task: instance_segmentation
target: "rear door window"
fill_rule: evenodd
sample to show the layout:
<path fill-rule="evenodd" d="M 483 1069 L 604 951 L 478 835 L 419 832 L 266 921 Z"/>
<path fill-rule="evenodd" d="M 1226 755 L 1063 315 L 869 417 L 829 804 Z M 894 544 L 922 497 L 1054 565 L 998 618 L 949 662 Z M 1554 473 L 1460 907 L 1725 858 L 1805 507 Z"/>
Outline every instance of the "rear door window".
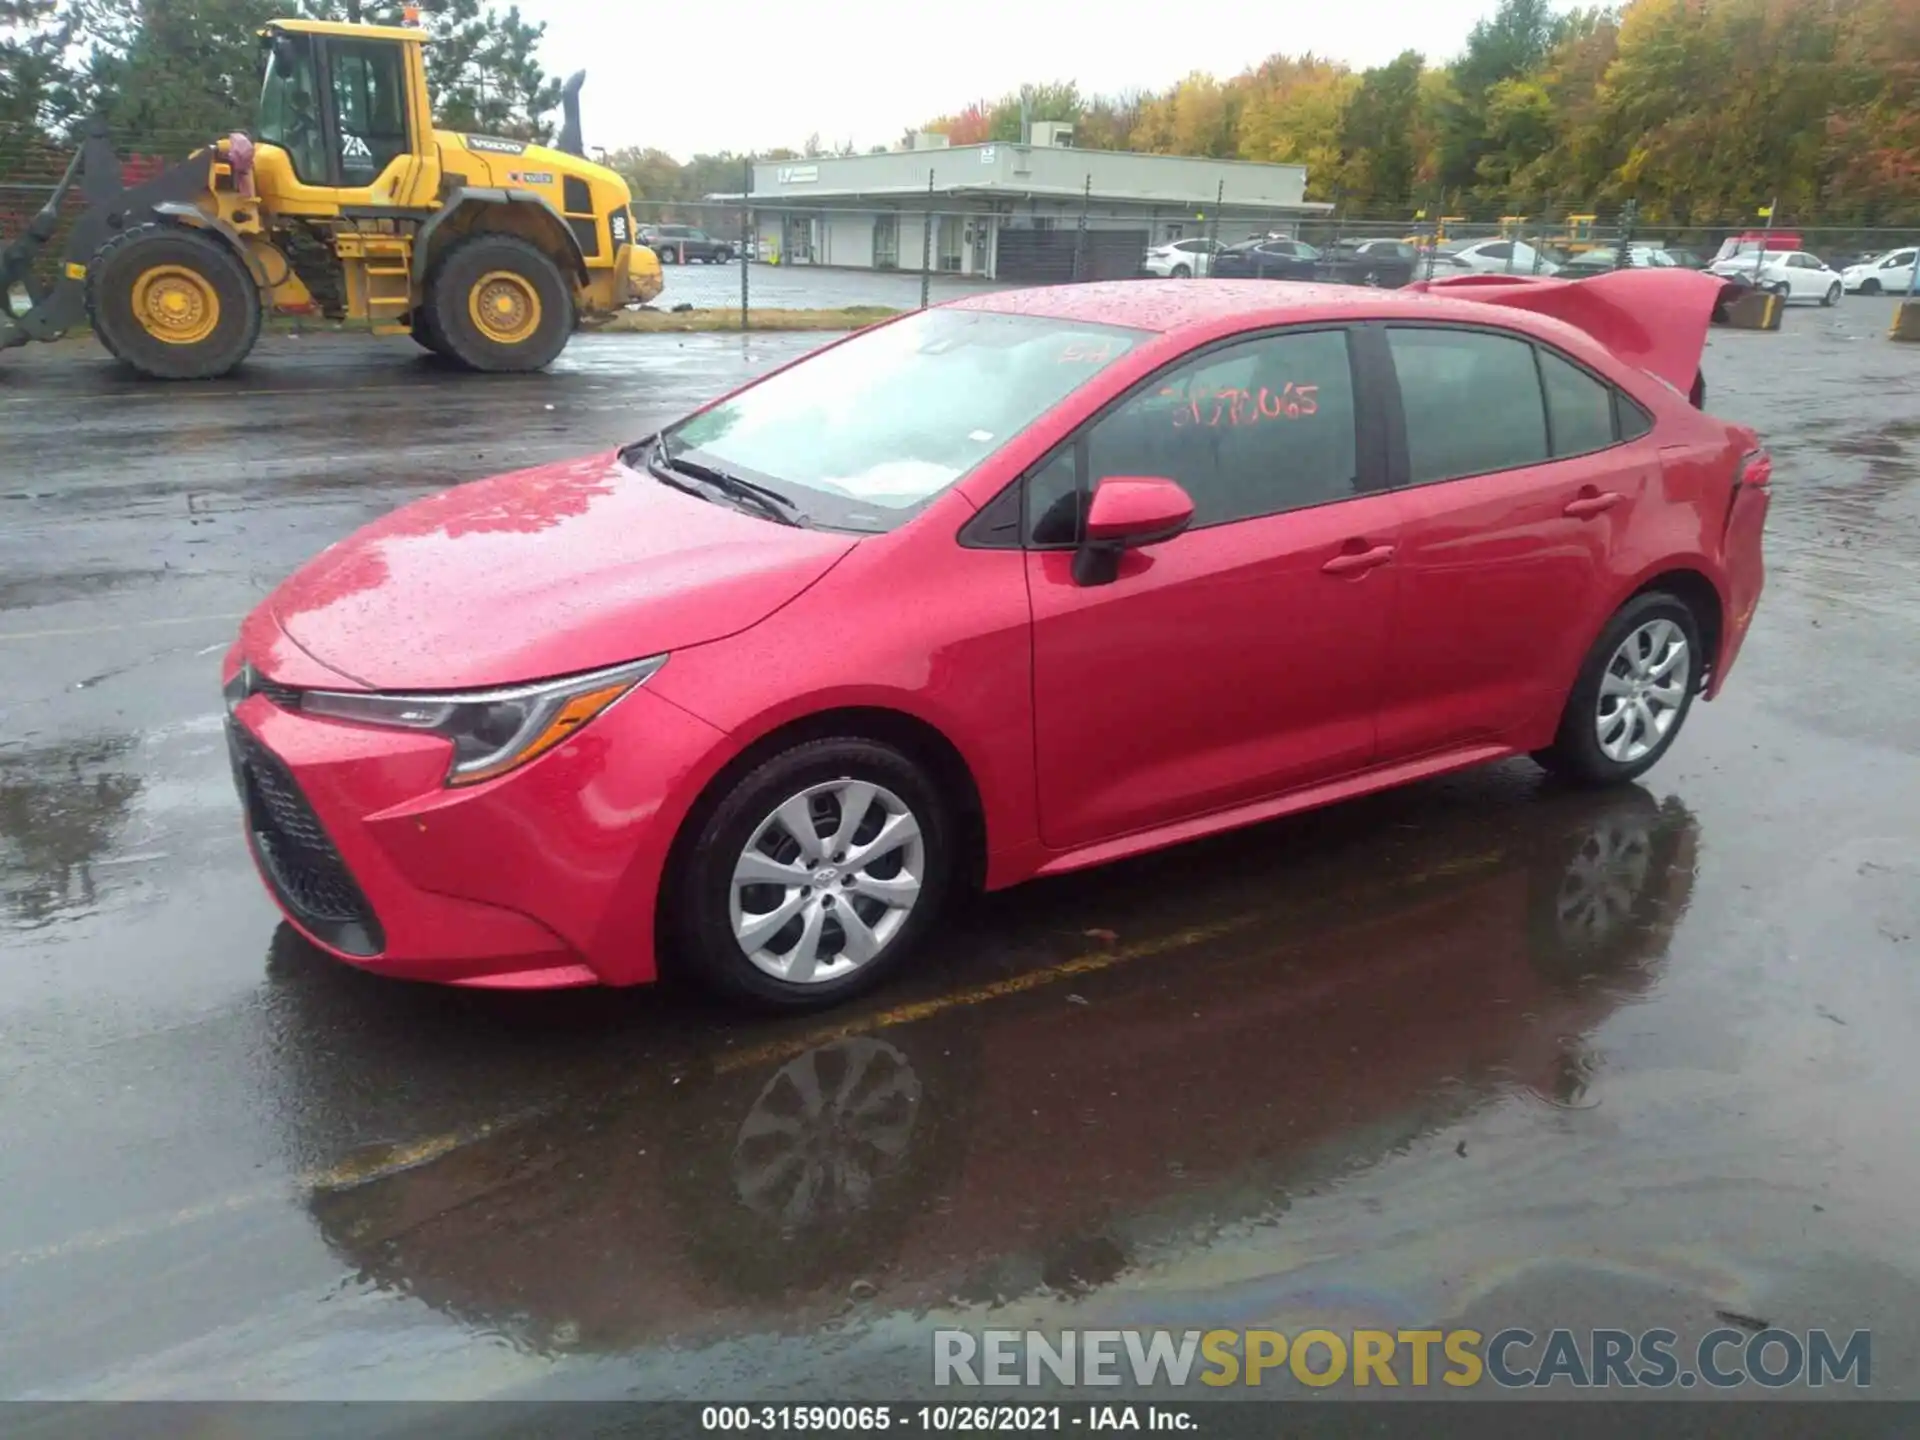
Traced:
<path fill-rule="evenodd" d="M 1552 453 L 1556 458 L 1589 453 L 1612 445 L 1615 437 L 1611 388 L 1547 349 L 1538 350 L 1541 379 L 1546 396 Z"/>
<path fill-rule="evenodd" d="M 1480 331 L 1394 327 L 1387 331 L 1405 419 L 1410 484 L 1423 484 L 1542 463 L 1550 458 L 1546 412 L 1532 344 L 1522 339 Z"/>

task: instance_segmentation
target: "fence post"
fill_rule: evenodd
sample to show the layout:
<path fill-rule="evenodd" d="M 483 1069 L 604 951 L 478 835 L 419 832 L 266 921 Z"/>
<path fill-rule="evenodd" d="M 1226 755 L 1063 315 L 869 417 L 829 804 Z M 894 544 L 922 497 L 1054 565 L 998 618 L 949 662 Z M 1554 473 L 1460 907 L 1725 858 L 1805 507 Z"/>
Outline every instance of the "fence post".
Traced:
<path fill-rule="evenodd" d="M 740 264 L 740 285 L 741 331 L 745 332 L 750 329 L 749 288 L 750 249 L 754 230 L 751 196 L 753 185 L 753 160 L 750 154 L 743 159 L 744 179 L 742 197 Z"/>
<path fill-rule="evenodd" d="M 923 244 L 920 309 L 928 308 L 930 301 L 930 290 L 932 243 L 932 233 L 934 221 L 933 200 L 935 181 L 935 170 L 930 167 L 927 194 L 927 204 L 923 219 Z"/>
<path fill-rule="evenodd" d="M 1625 202 L 1622 213 L 1621 236 L 1616 249 L 1614 269 L 1630 268 L 1632 263 L 1630 254 L 1637 216 L 1637 200 L 1630 199 Z"/>
<path fill-rule="evenodd" d="M 1218 250 L 1218 241 L 1220 209 L 1224 199 L 1224 178 L 1218 183 L 1215 208 L 1211 215 L 1209 233 L 1210 246 L 1207 258 L 1207 274 L 1210 278 L 1213 274 L 1212 267 L 1214 257 Z"/>
<path fill-rule="evenodd" d="M 1085 178 L 1083 190 L 1083 206 L 1079 218 L 1072 264 L 1072 280 L 1077 283 L 1083 276 L 1083 253 L 1088 223 L 1088 215 L 1090 204 L 1091 176 L 1089 172 Z"/>

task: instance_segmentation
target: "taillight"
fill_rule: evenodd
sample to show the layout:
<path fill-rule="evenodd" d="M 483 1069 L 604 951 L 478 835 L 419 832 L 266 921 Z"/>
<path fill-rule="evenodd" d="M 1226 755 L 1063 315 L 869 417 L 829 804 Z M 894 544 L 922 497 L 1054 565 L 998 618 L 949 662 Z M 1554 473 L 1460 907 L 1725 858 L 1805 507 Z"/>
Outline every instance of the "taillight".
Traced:
<path fill-rule="evenodd" d="M 1741 460 L 1738 475 L 1738 485 L 1764 489 L 1769 487 L 1772 474 L 1772 462 L 1770 454 L 1764 450 L 1756 450 L 1745 455 Z"/>

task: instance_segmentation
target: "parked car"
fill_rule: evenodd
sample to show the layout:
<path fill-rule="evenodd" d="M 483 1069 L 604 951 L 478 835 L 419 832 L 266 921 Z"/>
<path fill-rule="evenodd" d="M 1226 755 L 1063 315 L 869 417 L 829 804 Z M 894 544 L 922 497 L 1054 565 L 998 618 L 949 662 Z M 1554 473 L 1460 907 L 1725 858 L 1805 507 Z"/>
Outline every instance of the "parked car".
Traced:
<path fill-rule="evenodd" d="M 1886 292 L 1905 296 L 1914 286 L 1914 272 L 1919 249 L 1908 247 L 1885 253 L 1846 267 L 1841 272 L 1844 289 L 1848 292 L 1872 295 Z"/>
<path fill-rule="evenodd" d="M 1315 272 L 1316 278 L 1323 281 L 1381 288 L 1397 288 L 1411 282 L 1421 252 L 1409 242 L 1391 239 L 1354 239 L 1338 241 L 1323 250 Z"/>
<path fill-rule="evenodd" d="M 691 226 L 664 225 L 642 226 L 638 232 L 641 243 L 654 250 L 664 263 L 725 263 L 733 258 L 735 251 L 731 242 L 710 236 L 702 230 Z"/>
<path fill-rule="evenodd" d="M 1506 273 L 1551 275 L 1557 272 L 1558 265 L 1526 241 L 1501 238 L 1490 238 L 1481 240 L 1448 242 L 1439 246 L 1437 253 L 1454 257 L 1468 269 L 1480 273 Z"/>
<path fill-rule="evenodd" d="M 1713 266 L 1710 273 L 1721 276 L 1742 275 L 1752 283 L 1787 300 L 1807 299 L 1816 300 L 1823 306 L 1831 306 L 1840 300 L 1844 291 L 1843 277 L 1812 253 L 1797 251 L 1768 252 L 1720 262 Z"/>
<path fill-rule="evenodd" d="M 1252 240 L 1224 248 L 1212 258 L 1210 273 L 1217 278 L 1257 278 L 1299 280 L 1313 280 L 1320 251 L 1304 242 L 1288 238 Z"/>
<path fill-rule="evenodd" d="M 1173 241 L 1148 250 L 1143 257 L 1139 269 L 1140 275 L 1158 278 L 1183 278 L 1208 275 L 1214 255 L 1224 247 L 1207 238 L 1190 238 Z"/>
<path fill-rule="evenodd" d="M 1620 268 L 1683 268 L 1670 252 L 1657 246 L 1634 244 L 1628 246 L 1625 266 L 1617 263 L 1618 247 L 1601 247 L 1586 251 L 1574 257 L 1561 267 L 1559 273 L 1566 279 L 1611 272 Z"/>
<path fill-rule="evenodd" d="M 622 448 L 463 486 L 398 509 L 324 551 L 253 610 L 223 665 L 228 736 L 249 839 L 266 884 L 294 926 L 335 955 L 379 974 L 498 987 L 645 983 L 669 965 L 727 995 L 785 1009 L 835 1003 L 905 965 L 955 891 L 1060 873 L 1496 759 L 1523 754 L 1586 784 L 1631 781 L 1667 753 L 1694 703 L 1724 686 L 1759 600 L 1771 464 L 1754 433 L 1691 405 L 1719 282 L 1690 272 L 1633 271 L 1566 287 L 1443 282 L 1415 295 L 1331 296 L 1320 286 L 1132 282 L 979 294 L 860 331 Z"/>
<path fill-rule="evenodd" d="M 1708 259 L 1695 250 L 1684 248 L 1666 247 L 1666 253 L 1678 267 L 1694 270 L 1706 270 L 1709 264 Z"/>

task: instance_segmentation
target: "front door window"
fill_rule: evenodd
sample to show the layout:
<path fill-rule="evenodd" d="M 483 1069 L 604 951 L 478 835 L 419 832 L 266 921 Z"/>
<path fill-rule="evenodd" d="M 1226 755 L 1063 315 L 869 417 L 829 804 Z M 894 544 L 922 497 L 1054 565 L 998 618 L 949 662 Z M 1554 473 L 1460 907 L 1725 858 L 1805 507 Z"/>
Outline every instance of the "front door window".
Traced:
<path fill-rule="evenodd" d="M 327 151 L 320 117 L 316 62 L 312 41 L 305 35 L 277 35 L 268 46 L 266 71 L 260 100 L 256 133 L 262 142 L 278 146 L 287 152 L 296 177 L 310 186 L 330 183 Z"/>

